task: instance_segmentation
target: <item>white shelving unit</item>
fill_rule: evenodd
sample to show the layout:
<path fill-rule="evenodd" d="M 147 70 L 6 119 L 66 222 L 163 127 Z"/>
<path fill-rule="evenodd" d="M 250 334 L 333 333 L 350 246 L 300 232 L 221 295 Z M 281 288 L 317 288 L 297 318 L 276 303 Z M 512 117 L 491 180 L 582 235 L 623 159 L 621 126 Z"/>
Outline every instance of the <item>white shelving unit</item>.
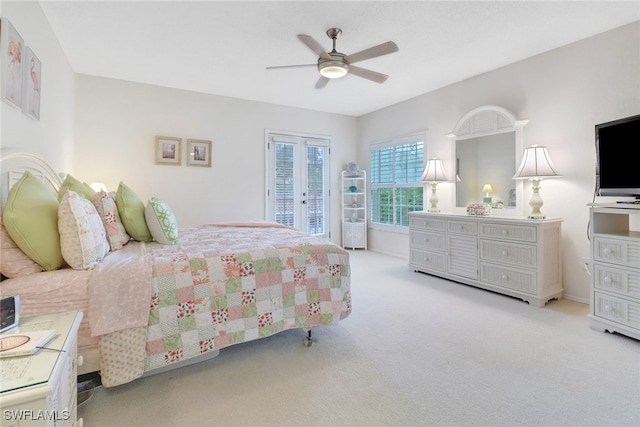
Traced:
<path fill-rule="evenodd" d="M 342 247 L 350 249 L 367 249 L 367 186 L 366 171 L 360 170 L 356 172 L 344 171 L 342 173 Z"/>
<path fill-rule="evenodd" d="M 640 209 L 629 206 L 615 205 L 593 205 L 590 210 L 591 228 L 591 283 L 590 314 L 591 326 L 594 330 L 616 332 L 640 340 Z"/>

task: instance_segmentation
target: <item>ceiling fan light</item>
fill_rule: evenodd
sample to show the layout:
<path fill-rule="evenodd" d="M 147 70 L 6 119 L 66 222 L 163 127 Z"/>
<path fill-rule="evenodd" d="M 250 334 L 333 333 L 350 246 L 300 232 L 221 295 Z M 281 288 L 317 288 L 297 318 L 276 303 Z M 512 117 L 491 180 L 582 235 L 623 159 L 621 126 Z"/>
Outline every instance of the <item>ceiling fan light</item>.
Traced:
<path fill-rule="evenodd" d="M 343 62 L 339 61 L 326 61 L 318 65 L 319 72 L 323 76 L 330 79 L 340 78 L 348 73 L 348 65 Z"/>

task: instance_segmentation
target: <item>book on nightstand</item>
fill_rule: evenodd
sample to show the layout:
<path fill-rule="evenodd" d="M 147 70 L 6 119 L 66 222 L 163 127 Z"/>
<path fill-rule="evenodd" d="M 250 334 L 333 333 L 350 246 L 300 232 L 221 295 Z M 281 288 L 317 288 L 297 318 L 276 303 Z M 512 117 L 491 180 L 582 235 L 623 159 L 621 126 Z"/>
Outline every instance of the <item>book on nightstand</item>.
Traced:
<path fill-rule="evenodd" d="M 41 330 L 37 331 L 20 332 L 5 334 L 0 334 L 0 358 L 16 357 L 23 356 L 29 356 L 35 354 L 39 351 L 50 341 L 56 336 L 55 330 Z"/>

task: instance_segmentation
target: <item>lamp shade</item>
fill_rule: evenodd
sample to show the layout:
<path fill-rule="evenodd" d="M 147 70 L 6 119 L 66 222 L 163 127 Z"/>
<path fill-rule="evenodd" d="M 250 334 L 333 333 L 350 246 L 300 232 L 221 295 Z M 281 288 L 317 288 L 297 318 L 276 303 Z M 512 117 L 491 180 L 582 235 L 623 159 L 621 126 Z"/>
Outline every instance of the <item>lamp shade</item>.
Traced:
<path fill-rule="evenodd" d="M 545 146 L 534 145 L 525 149 L 521 164 L 513 178 L 514 179 L 536 179 L 557 177 L 561 176 L 555 169 Z"/>
<path fill-rule="evenodd" d="M 106 185 L 102 182 L 92 182 L 90 185 L 90 186 L 94 191 L 98 192 L 102 191 L 106 192 L 108 191 Z"/>
<path fill-rule="evenodd" d="M 419 181 L 434 182 L 444 182 L 448 181 L 443 169 L 443 165 L 441 159 L 433 158 L 428 160 L 424 171 Z"/>
<path fill-rule="evenodd" d="M 481 191 L 484 193 L 490 193 L 494 192 L 493 188 L 492 188 L 491 184 L 485 184 L 482 189 Z"/>

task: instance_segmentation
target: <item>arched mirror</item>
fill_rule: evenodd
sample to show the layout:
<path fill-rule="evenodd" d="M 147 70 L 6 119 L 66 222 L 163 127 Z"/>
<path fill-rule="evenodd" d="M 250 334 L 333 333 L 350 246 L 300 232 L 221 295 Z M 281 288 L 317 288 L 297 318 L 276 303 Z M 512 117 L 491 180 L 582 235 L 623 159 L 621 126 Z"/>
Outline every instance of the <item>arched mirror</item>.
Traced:
<path fill-rule="evenodd" d="M 513 114 L 504 108 L 493 106 L 484 106 L 471 111 L 462 118 L 449 136 L 454 142 L 455 185 L 453 185 L 455 207 L 464 210 L 469 203 L 491 203 L 494 214 L 516 215 L 521 216 L 523 211 L 522 180 L 512 180 L 522 156 L 523 144 L 523 128 L 529 120 L 517 120 Z"/>

